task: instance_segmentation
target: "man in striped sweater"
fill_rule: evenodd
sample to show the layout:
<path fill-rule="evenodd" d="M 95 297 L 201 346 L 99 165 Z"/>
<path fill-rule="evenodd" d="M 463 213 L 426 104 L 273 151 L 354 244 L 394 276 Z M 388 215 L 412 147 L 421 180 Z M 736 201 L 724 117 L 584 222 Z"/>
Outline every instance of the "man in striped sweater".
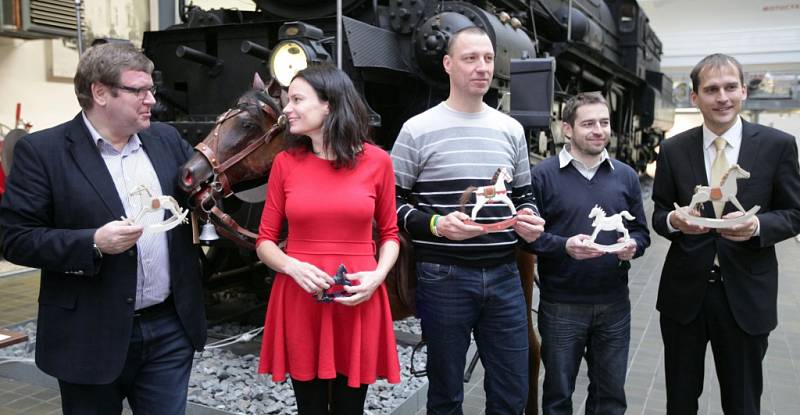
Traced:
<path fill-rule="evenodd" d="M 450 78 L 450 93 L 447 100 L 405 122 L 392 151 L 397 185 L 398 225 L 413 237 L 417 266 L 417 308 L 428 350 L 428 413 L 461 413 L 465 356 L 473 333 L 485 368 L 486 412 L 494 414 L 520 414 L 525 409 L 528 392 L 528 363 L 527 310 L 515 261 L 515 246 L 535 241 L 543 230 L 544 221 L 538 217 L 531 188 L 528 152 L 522 126 L 510 117 L 487 106 L 482 100 L 492 81 L 494 65 L 494 52 L 489 36 L 479 28 L 471 27 L 455 32 L 442 63 Z M 464 223 L 470 216 L 460 211 L 459 198 L 466 187 L 488 185 L 495 171 L 504 166 L 513 177 L 509 194 L 519 214 L 515 227 L 489 234 L 481 227 Z M 479 212 L 478 223 L 491 223 L 512 217 L 511 209 L 504 204 L 487 204 Z"/>

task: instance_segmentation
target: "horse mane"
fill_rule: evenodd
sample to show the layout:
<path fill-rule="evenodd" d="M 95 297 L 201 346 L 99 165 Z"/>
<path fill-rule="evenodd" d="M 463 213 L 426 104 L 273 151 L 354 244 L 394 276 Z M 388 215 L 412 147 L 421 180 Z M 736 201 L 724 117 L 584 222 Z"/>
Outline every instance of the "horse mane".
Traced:
<path fill-rule="evenodd" d="M 604 216 L 606 216 L 606 213 L 603 208 L 598 205 L 593 208 L 599 210 L 600 213 Z"/>
<path fill-rule="evenodd" d="M 502 169 L 503 168 L 498 168 L 493 175 L 491 181 L 492 184 L 496 183 L 501 173 Z"/>
<path fill-rule="evenodd" d="M 728 169 L 722 176 L 720 180 L 720 186 L 725 183 L 727 178 L 728 178 L 732 171 L 733 171 L 740 168 L 738 164 L 732 164 Z"/>

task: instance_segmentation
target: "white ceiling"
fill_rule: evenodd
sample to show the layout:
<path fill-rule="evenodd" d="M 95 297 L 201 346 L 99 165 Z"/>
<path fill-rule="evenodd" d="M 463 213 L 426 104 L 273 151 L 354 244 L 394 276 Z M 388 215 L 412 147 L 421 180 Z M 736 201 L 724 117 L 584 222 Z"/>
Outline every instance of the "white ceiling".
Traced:
<path fill-rule="evenodd" d="M 692 66 L 704 56 L 717 52 L 730 54 L 734 56 L 750 69 L 755 67 L 787 69 L 800 69 L 800 0 L 637 0 L 650 18 L 650 24 L 664 44 L 664 54 L 662 58 L 662 67 L 667 72 Z"/>

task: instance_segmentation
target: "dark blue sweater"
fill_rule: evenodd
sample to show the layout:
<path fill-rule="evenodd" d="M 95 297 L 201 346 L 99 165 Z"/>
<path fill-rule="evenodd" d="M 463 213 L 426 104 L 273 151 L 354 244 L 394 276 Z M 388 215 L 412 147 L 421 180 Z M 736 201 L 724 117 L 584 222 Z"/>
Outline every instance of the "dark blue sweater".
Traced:
<path fill-rule="evenodd" d="M 628 296 L 628 279 L 627 270 L 621 267 L 616 254 L 607 254 L 598 258 L 583 260 L 575 260 L 567 254 L 565 246 L 568 238 L 578 234 L 592 235 L 592 220 L 588 216 L 592 208 L 597 204 L 610 216 L 625 210 L 635 217 L 635 221 L 623 221 L 632 238 L 636 240 L 637 250 L 635 257 L 641 256 L 650 241 L 637 174 L 630 166 L 610 158 L 601 165 L 592 180 L 587 180 L 571 164 L 560 169 L 557 155 L 540 163 L 532 172 L 532 185 L 541 216 L 546 220 L 545 233 L 530 246 L 538 256 L 538 267 L 541 286 L 541 298 L 550 302 L 590 304 L 606 304 L 622 300 Z M 601 231 L 596 238 L 597 244 L 614 244 L 622 235 L 612 231 Z"/>

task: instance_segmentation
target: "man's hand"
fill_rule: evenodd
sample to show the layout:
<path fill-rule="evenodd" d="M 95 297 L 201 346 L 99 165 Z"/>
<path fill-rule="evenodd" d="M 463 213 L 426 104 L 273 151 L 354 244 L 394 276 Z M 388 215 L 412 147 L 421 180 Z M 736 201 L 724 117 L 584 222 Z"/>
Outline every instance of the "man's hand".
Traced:
<path fill-rule="evenodd" d="M 617 256 L 619 260 L 626 261 L 630 261 L 634 256 L 636 252 L 637 244 L 636 240 L 632 239 L 629 239 L 621 250 L 617 251 Z M 619 238 L 617 242 L 624 242 L 624 238 Z"/>
<path fill-rule="evenodd" d="M 517 234 L 528 243 L 534 242 L 535 240 L 539 238 L 544 229 L 545 220 L 535 214 L 530 208 L 525 208 L 517 212 L 517 221 L 513 227 Z"/>
<path fill-rule="evenodd" d="M 758 220 L 756 216 L 753 216 L 745 222 L 726 229 L 718 229 L 717 232 L 723 237 L 732 241 L 740 242 L 749 240 L 754 234 L 757 228 Z M 726 214 L 721 218 L 726 219 L 733 219 L 744 215 L 744 213 L 739 211 Z"/>
<path fill-rule="evenodd" d="M 585 245 L 584 242 L 591 239 L 590 235 L 578 234 L 568 239 L 566 243 L 566 251 L 573 259 L 581 260 L 595 258 L 599 257 L 605 254 L 605 252 L 590 245 Z"/>
<path fill-rule="evenodd" d="M 455 211 L 445 216 L 441 216 L 438 220 L 436 227 L 437 231 L 441 236 L 451 240 L 463 240 L 475 237 L 487 233 L 482 227 L 474 225 L 465 224 L 464 221 L 471 218 L 463 212 Z"/>
<path fill-rule="evenodd" d="M 126 221 L 112 221 L 97 229 L 93 238 L 94 242 L 103 254 L 118 254 L 127 250 L 135 244 L 143 232 L 143 226 L 131 224 Z"/>
<path fill-rule="evenodd" d="M 316 294 L 329 288 L 333 283 L 333 279 L 323 271 L 310 263 L 300 261 L 292 257 L 288 257 L 287 261 L 282 272 L 291 277 L 302 289 L 311 294 Z"/>
<path fill-rule="evenodd" d="M 691 224 L 684 219 L 677 211 L 670 212 L 669 219 L 670 225 L 674 228 L 685 234 L 695 235 L 700 234 L 707 233 L 710 229 L 705 227 Z M 690 211 L 686 210 L 682 211 L 691 215 L 692 216 L 701 217 L 700 213 L 695 208 Z"/>

